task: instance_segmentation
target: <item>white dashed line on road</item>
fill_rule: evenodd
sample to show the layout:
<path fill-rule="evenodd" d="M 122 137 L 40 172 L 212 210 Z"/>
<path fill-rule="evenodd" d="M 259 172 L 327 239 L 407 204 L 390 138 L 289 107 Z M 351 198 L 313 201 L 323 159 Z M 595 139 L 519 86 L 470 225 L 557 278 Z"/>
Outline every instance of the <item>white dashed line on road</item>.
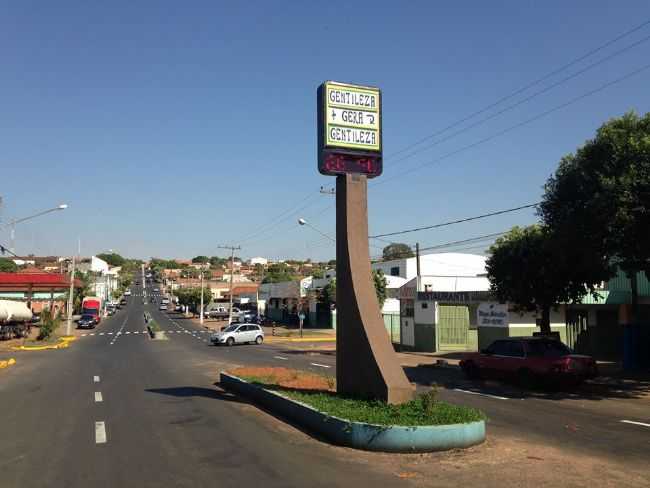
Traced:
<path fill-rule="evenodd" d="M 85 337 L 88 335 L 85 333 L 80 335 L 82 336 L 80 337 Z"/>
<path fill-rule="evenodd" d="M 288 360 L 288 358 L 280 356 L 274 356 L 275 359 L 284 360 Z"/>
<path fill-rule="evenodd" d="M 91 333 L 88 335 L 92 336 L 95 336 L 95 333 Z"/>
<path fill-rule="evenodd" d="M 126 332 L 125 333 L 125 334 L 129 334 L 132 332 L 128 331 Z"/>
<path fill-rule="evenodd" d="M 452 390 L 464 393 L 477 395 L 502 400 L 508 400 L 511 398 L 494 395 L 468 390 L 466 390 L 455 388 Z"/>
<path fill-rule="evenodd" d="M 100 392 L 94 392 L 95 402 L 102 402 L 103 400 L 102 393 Z"/>
<path fill-rule="evenodd" d="M 95 440 L 96 444 L 102 444 L 107 442 L 107 438 L 106 434 L 105 423 L 102 421 L 99 421 L 95 422 Z"/>
<path fill-rule="evenodd" d="M 108 332 L 107 335 L 111 335 L 114 333 L 112 332 Z"/>
<path fill-rule="evenodd" d="M 310 363 L 310 365 L 320 367 L 326 368 L 330 368 L 332 366 L 316 363 Z"/>
<path fill-rule="evenodd" d="M 100 377 L 98 376 L 94 376 L 93 379 L 94 383 L 99 383 L 100 381 Z"/>
<path fill-rule="evenodd" d="M 619 422 L 623 423 L 641 426 L 650 428 L 650 423 L 646 423 L 642 422 L 627 420 L 622 420 Z"/>
<path fill-rule="evenodd" d="M 101 336 L 104 335 L 104 332 L 102 332 L 98 334 Z"/>

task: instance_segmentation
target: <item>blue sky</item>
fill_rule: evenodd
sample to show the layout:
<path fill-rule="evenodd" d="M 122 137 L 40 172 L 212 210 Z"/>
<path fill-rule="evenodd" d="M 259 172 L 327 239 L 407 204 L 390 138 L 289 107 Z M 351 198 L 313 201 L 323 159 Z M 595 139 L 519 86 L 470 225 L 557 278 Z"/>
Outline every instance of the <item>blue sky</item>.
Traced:
<path fill-rule="evenodd" d="M 650 69 L 549 115 L 450 157 L 439 159 L 644 66 L 650 58 L 650 42 L 645 42 L 477 127 L 465 131 L 404 160 L 398 151 L 495 101 L 650 18 L 648 1 L 358 2 L 219 2 L 113 2 L 12 2 L 0 10 L 0 193 L 4 198 L 3 219 L 18 217 L 65 202 L 70 209 L 18 226 L 15 245 L 19 253 L 71 254 L 80 236 L 84 256 L 111 248 L 130 257 L 191 257 L 198 254 L 224 254 L 215 247 L 222 243 L 242 243 L 241 256 L 334 258 L 334 245 L 317 233 L 295 223 L 302 216 L 324 232 L 334 234 L 334 197 L 319 194 L 319 186 L 334 186 L 334 178 L 318 175 L 316 164 L 315 98 L 317 85 L 327 79 L 379 86 L 383 90 L 384 175 L 369 184 L 370 234 L 445 221 L 539 201 L 544 183 L 561 157 L 589 138 L 603 121 L 629 110 L 650 111 Z M 405 236 L 405 241 L 426 246 L 500 231 L 535 220 L 532 210 Z M 649 35 L 650 25 L 484 114 L 489 115 Z M 406 175 L 402 172 L 429 162 L 434 163 Z M 0 233 L 0 243 L 10 240 L 6 231 Z"/>

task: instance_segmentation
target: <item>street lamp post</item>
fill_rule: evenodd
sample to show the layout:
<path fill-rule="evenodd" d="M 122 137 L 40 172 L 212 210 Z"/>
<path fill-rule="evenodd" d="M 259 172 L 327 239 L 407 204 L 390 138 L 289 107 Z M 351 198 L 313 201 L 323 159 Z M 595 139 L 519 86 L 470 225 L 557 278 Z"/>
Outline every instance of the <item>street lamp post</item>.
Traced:
<path fill-rule="evenodd" d="M 11 251 L 14 252 L 15 242 L 15 228 L 16 224 L 24 222 L 55 211 L 65 210 L 69 206 L 66 204 L 61 204 L 57 206 L 19 219 L 13 219 L 7 224 L 0 226 L 0 231 L 10 226 L 11 230 Z"/>

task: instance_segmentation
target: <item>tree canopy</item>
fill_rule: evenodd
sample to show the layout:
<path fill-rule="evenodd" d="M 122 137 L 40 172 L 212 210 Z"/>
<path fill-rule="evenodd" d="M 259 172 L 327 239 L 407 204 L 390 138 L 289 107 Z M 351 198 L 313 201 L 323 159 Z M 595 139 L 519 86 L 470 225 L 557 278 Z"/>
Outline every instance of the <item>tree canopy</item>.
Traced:
<path fill-rule="evenodd" d="M 523 228 L 515 227 L 498 239 L 490 249 L 490 255 L 486 263 L 487 272 L 491 290 L 499 301 L 512 303 L 517 311 L 541 312 L 540 330 L 545 333 L 550 333 L 550 309 L 560 303 L 567 303 L 580 300 L 589 293 L 595 294 L 597 285 L 608 276 L 608 271 L 604 270 L 599 262 L 573 261 L 573 253 L 567 252 L 563 245 L 563 241 L 546 227 L 541 225 L 534 225 Z"/>
<path fill-rule="evenodd" d="M 414 256 L 414 252 L 408 244 L 402 243 L 391 243 L 383 248 L 382 254 L 383 260 L 391 260 L 398 259 L 409 258 Z"/>
<path fill-rule="evenodd" d="M 127 260 L 118 253 L 102 253 L 95 256 L 104 261 L 111 266 L 120 267 L 124 265 Z"/>
<path fill-rule="evenodd" d="M 192 263 L 199 264 L 205 264 L 210 262 L 210 258 L 208 256 L 200 255 L 193 258 L 192 259 Z"/>
<path fill-rule="evenodd" d="M 568 247 L 580 249 L 584 254 L 604 256 L 604 268 L 615 264 L 625 271 L 632 280 L 633 304 L 637 302 L 636 273 L 643 270 L 650 277 L 650 112 L 641 118 L 634 113 L 629 113 L 621 117 L 610 120 L 601 126 L 593 139 L 589 140 L 573 154 L 569 154 L 562 159 L 555 173 L 547 182 L 540 213 L 545 224 L 564 239 Z"/>
<path fill-rule="evenodd" d="M 194 288 L 182 288 L 174 290 L 173 294 L 177 297 L 180 304 L 183 305 L 187 305 L 192 311 L 199 311 L 201 298 L 201 287 L 196 287 Z M 212 296 L 209 287 L 203 287 L 203 294 L 204 306 L 208 305 L 212 300 Z"/>
<path fill-rule="evenodd" d="M 0 272 L 16 272 L 18 271 L 18 267 L 14 261 L 10 259 L 2 257 L 0 257 Z"/>

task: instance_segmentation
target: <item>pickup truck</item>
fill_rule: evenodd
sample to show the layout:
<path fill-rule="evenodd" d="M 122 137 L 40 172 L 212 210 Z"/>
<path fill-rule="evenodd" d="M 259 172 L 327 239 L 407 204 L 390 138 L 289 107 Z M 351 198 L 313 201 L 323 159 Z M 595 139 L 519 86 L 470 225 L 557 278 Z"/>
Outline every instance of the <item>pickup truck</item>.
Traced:
<path fill-rule="evenodd" d="M 208 318 L 223 319 L 227 319 L 229 316 L 228 308 L 227 310 L 225 307 L 219 307 L 208 310 L 207 309 L 204 313 L 204 317 Z M 234 310 L 233 308 L 233 312 L 234 314 Z"/>

